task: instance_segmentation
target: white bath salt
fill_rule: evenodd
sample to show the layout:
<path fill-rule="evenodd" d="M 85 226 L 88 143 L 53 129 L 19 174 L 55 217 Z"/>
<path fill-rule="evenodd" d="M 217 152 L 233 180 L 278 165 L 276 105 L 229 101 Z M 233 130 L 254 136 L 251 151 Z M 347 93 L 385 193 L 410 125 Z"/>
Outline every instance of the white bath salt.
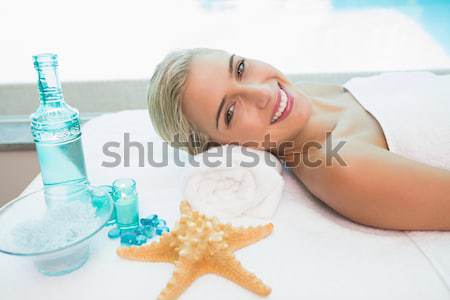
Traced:
<path fill-rule="evenodd" d="M 55 206 L 50 209 L 39 219 L 34 219 L 18 224 L 13 230 L 14 240 L 16 247 L 27 253 L 48 251 L 60 248 L 77 241 L 93 233 L 101 224 L 101 220 L 96 215 L 96 209 L 89 203 L 84 203 L 80 201 L 74 201 Z"/>

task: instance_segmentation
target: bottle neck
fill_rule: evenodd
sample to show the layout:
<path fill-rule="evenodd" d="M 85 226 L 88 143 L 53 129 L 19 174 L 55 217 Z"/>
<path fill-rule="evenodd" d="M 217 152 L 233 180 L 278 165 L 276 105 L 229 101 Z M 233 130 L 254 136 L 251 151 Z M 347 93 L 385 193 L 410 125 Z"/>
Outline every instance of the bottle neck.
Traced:
<path fill-rule="evenodd" d="M 40 100 L 43 105 L 52 103 L 56 105 L 59 103 L 64 102 L 63 94 L 57 71 L 58 59 L 56 54 L 48 53 L 44 53 L 33 56 L 34 66 L 38 73 L 38 88 L 40 96 Z"/>
<path fill-rule="evenodd" d="M 61 83 L 60 83 L 56 67 L 49 66 L 45 67 L 38 68 L 38 86 L 41 104 L 45 105 L 48 104 L 57 104 L 64 101 Z"/>

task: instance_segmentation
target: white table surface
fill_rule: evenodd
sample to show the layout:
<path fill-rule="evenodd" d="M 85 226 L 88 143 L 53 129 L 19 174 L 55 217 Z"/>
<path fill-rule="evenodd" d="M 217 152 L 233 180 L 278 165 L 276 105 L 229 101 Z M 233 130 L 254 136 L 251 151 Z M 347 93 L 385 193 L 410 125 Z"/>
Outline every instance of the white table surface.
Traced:
<path fill-rule="evenodd" d="M 440 274 L 421 247 L 407 234 L 400 232 L 376 230 L 354 224 L 337 215 L 315 199 L 289 174 L 285 173 L 286 186 L 278 211 L 273 219 L 274 231 L 268 238 L 236 252 L 236 256 L 246 268 L 253 272 L 273 289 L 268 299 L 444 299 L 450 298 L 445 275 Z M 103 229 L 92 244 L 90 258 L 82 268 L 64 276 L 48 277 L 39 273 L 28 259 L 0 254 L 0 299 L 66 299 L 155 299 L 170 277 L 174 268 L 171 264 L 138 262 L 121 259 L 114 253 L 120 241 L 107 239 L 107 229 Z M 137 167 L 135 156 L 131 167 L 104 168 L 100 163 L 107 159 L 101 150 L 104 143 L 111 140 L 123 141 L 123 132 L 128 131 L 132 140 L 157 141 L 145 111 L 127 111 L 121 113 L 102 116 L 89 122 L 83 129 L 83 142 L 90 180 L 92 184 L 109 184 L 117 177 L 131 177 L 137 180 L 141 214 L 158 213 L 172 227 L 178 216 L 178 204 L 181 199 L 184 170 L 171 166 L 165 168 Z M 261 298 L 224 279 L 214 275 L 207 275 L 194 282 L 180 299 L 259 299 Z M 26 190 L 34 190 L 41 184 L 38 176 Z M 445 234 L 439 236 L 448 244 L 450 237 Z"/>

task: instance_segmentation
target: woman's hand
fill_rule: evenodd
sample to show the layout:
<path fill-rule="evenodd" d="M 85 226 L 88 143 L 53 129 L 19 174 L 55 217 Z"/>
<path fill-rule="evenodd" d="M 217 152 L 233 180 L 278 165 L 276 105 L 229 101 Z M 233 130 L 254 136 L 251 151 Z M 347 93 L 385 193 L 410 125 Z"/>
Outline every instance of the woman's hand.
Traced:
<path fill-rule="evenodd" d="M 333 160 L 332 165 L 326 166 L 326 147 L 311 151 L 308 158 L 311 162 L 319 159 L 323 162 L 317 167 L 300 166 L 293 172 L 302 180 L 311 192 L 341 214 L 358 223 L 379 228 L 399 230 L 450 230 L 450 171 L 438 168 L 406 158 L 379 147 L 356 141 L 344 141 L 345 143 L 339 151 L 339 155 L 345 163 L 346 167 Z M 336 144 L 343 141 L 337 140 L 332 143 Z"/>

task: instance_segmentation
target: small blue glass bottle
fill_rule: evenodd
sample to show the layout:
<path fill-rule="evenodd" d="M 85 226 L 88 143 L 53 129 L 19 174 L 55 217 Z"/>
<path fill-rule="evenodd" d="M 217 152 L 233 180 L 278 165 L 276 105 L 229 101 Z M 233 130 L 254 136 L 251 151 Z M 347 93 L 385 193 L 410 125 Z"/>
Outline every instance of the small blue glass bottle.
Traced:
<path fill-rule="evenodd" d="M 43 181 L 45 187 L 63 183 L 72 184 L 88 183 L 81 139 L 81 129 L 78 111 L 67 104 L 64 99 L 61 84 L 58 77 L 57 69 L 58 63 L 56 54 L 42 54 L 33 56 L 34 66 L 38 73 L 38 88 L 40 96 L 40 105 L 37 110 L 31 116 L 31 127 L 32 133 L 35 143 Z"/>
<path fill-rule="evenodd" d="M 115 204 L 116 212 L 116 222 L 121 232 L 136 229 L 139 225 L 139 217 L 138 198 L 136 190 L 136 183 L 133 179 L 127 178 L 116 179 L 113 183 L 113 200 Z"/>

